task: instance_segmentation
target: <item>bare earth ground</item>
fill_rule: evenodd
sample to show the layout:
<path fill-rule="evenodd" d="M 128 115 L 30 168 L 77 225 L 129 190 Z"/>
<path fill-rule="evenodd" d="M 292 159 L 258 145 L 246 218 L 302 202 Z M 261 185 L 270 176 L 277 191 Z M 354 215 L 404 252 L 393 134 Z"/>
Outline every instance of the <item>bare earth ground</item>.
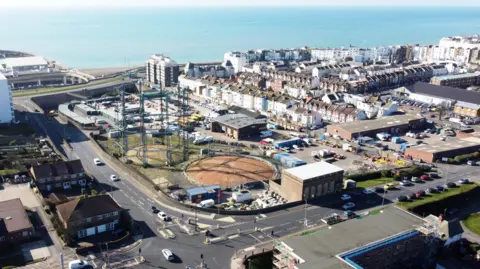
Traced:
<path fill-rule="evenodd" d="M 107 75 L 120 72 L 124 72 L 125 70 L 135 68 L 135 66 L 130 66 L 132 67 L 116 67 L 98 68 L 84 69 L 80 69 L 81 72 L 92 75 L 92 76 L 99 77 L 103 75 Z"/>
<path fill-rule="evenodd" d="M 187 169 L 188 176 L 194 179 L 199 183 L 205 185 L 219 184 L 223 188 L 232 187 L 246 182 L 272 179 L 274 175 L 274 169 L 264 162 L 254 159 L 242 156 L 218 156 L 209 158 L 193 162 Z"/>

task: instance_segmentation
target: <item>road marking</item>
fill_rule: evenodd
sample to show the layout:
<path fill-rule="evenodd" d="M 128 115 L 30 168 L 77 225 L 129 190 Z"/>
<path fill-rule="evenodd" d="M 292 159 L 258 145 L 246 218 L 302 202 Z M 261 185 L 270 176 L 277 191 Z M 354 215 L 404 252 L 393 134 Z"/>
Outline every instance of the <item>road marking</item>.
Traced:
<path fill-rule="evenodd" d="M 248 235 L 250 236 L 256 240 L 256 241 L 261 242 L 262 242 L 262 241 L 251 234 Z"/>
<path fill-rule="evenodd" d="M 299 226 L 295 226 L 291 227 L 286 229 L 286 230 L 290 230 L 295 229 Z"/>
<path fill-rule="evenodd" d="M 239 235 L 237 234 L 233 235 L 226 237 L 231 240 L 232 239 L 239 237 Z"/>
<path fill-rule="evenodd" d="M 268 217 L 264 214 L 261 214 L 259 215 L 263 218 L 264 218 Z"/>
<path fill-rule="evenodd" d="M 140 200 L 138 200 L 138 204 L 139 203 L 142 205 L 146 205 Z"/>
<path fill-rule="evenodd" d="M 98 267 L 97 266 L 96 263 L 92 260 L 91 261 L 92 263 L 94 268 Z"/>
<path fill-rule="evenodd" d="M 291 224 L 291 222 L 286 222 L 288 223 L 284 223 L 277 226 L 279 227 Z"/>

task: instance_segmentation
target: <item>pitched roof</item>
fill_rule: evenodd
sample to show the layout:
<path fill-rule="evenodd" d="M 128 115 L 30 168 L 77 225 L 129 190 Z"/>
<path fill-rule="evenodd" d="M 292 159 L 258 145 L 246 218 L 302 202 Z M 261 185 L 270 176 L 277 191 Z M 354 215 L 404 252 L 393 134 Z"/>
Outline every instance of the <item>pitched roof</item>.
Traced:
<path fill-rule="evenodd" d="M 96 216 L 121 210 L 123 209 L 114 201 L 110 195 L 99 195 L 97 196 L 93 196 L 87 197 L 83 199 L 78 199 L 59 205 L 56 207 L 59 214 L 65 222 L 80 220 L 87 218 Z"/>
<path fill-rule="evenodd" d="M 476 104 L 480 104 L 480 93 L 478 92 L 465 90 L 463 89 L 436 85 L 422 82 L 418 82 L 413 85 L 406 87 L 410 92 L 420 94 L 432 96 L 442 98 L 454 100 L 461 101 L 468 103 Z"/>
<path fill-rule="evenodd" d="M 54 164 L 45 164 L 37 165 L 32 167 L 34 176 L 37 178 L 44 178 L 60 176 L 72 174 L 84 173 L 84 169 L 82 164 L 80 160 L 69 160 L 71 161 L 52 163 Z"/>
<path fill-rule="evenodd" d="M 0 202 L 0 235 L 5 232 L 9 233 L 26 229 L 32 228 L 32 225 L 26 213 L 20 198 Z"/>

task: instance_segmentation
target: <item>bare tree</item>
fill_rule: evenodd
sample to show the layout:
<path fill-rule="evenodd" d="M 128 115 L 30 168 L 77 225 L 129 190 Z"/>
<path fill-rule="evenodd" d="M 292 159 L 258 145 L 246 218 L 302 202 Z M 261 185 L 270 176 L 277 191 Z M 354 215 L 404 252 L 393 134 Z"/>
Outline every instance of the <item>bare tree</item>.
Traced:
<path fill-rule="evenodd" d="M 449 110 L 449 106 L 447 102 L 444 101 L 438 105 L 436 109 L 437 111 L 439 120 L 442 120 L 442 117 L 446 115 L 447 114 Z"/>

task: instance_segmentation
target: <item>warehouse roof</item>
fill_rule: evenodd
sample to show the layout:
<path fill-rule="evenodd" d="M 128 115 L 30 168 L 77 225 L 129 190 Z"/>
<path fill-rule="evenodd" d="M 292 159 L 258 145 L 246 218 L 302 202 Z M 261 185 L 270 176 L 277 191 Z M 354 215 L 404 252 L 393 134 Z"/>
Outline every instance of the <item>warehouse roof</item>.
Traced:
<path fill-rule="evenodd" d="M 4 65 L 11 68 L 14 67 L 33 66 L 44 65 L 48 65 L 47 61 L 42 57 L 34 56 L 30 57 L 27 57 L 9 58 L 0 59 L 0 65 Z"/>
<path fill-rule="evenodd" d="M 228 126 L 235 129 L 240 129 L 249 126 L 253 124 L 264 124 L 268 123 L 266 118 L 256 119 L 253 118 L 242 114 L 225 114 L 227 115 L 220 116 L 214 119 L 214 121 L 215 121 Z"/>
<path fill-rule="evenodd" d="M 434 97 L 465 102 L 465 103 L 480 104 L 480 92 L 470 91 L 458 88 L 436 85 L 422 82 L 418 82 L 412 85 L 405 88 L 410 92 L 418 94 L 426 95 Z"/>
<path fill-rule="evenodd" d="M 91 120 L 83 117 L 77 114 L 69 109 L 67 104 L 61 104 L 60 106 L 59 104 L 58 110 L 60 113 L 77 122 L 83 125 L 88 125 L 93 124 L 95 123 Z"/>
<path fill-rule="evenodd" d="M 398 115 L 392 116 L 384 117 L 372 120 L 357 121 L 340 124 L 332 125 L 328 128 L 337 128 L 345 130 L 351 133 L 358 133 L 375 130 L 387 127 L 391 128 L 393 127 L 400 126 L 408 124 L 412 121 L 421 119 L 423 118 L 418 116 L 412 115 Z"/>
<path fill-rule="evenodd" d="M 439 143 L 431 144 L 422 144 L 418 146 L 413 146 L 408 149 L 412 150 L 421 151 L 431 153 L 436 153 L 447 152 L 464 148 L 468 148 L 477 146 L 480 147 L 480 138 L 472 137 L 461 139 L 449 138 L 444 142 L 439 141 Z"/>
<path fill-rule="evenodd" d="M 297 167 L 286 169 L 285 172 L 290 174 L 302 180 L 306 180 L 317 177 L 334 173 L 339 172 L 345 171 L 341 168 L 326 162 L 321 162 L 317 162 Z"/>
<path fill-rule="evenodd" d="M 331 229 L 324 229 L 308 234 L 287 239 L 283 242 L 291 248 L 295 254 L 299 256 L 305 262 L 295 265 L 300 269 L 333 269 L 342 268 L 343 261 L 335 256 L 347 251 L 409 230 L 424 223 L 423 220 L 394 207 L 389 207 L 381 213 L 358 219 L 354 219 L 334 225 Z"/>
<path fill-rule="evenodd" d="M 480 76 L 480 73 L 466 73 L 464 74 L 448 75 L 445 76 L 433 77 L 442 81 L 444 80 L 457 79 L 473 77 Z"/>
<path fill-rule="evenodd" d="M 237 106 L 232 106 L 227 109 L 236 112 L 234 113 L 242 114 L 249 117 L 256 119 L 267 118 L 267 116 L 254 112 L 251 111 L 241 107 Z"/>
<path fill-rule="evenodd" d="M 220 189 L 220 185 L 212 185 L 208 186 L 204 186 L 191 188 L 186 190 L 187 194 L 190 195 L 197 195 L 209 192 L 214 192 L 219 189 Z"/>

